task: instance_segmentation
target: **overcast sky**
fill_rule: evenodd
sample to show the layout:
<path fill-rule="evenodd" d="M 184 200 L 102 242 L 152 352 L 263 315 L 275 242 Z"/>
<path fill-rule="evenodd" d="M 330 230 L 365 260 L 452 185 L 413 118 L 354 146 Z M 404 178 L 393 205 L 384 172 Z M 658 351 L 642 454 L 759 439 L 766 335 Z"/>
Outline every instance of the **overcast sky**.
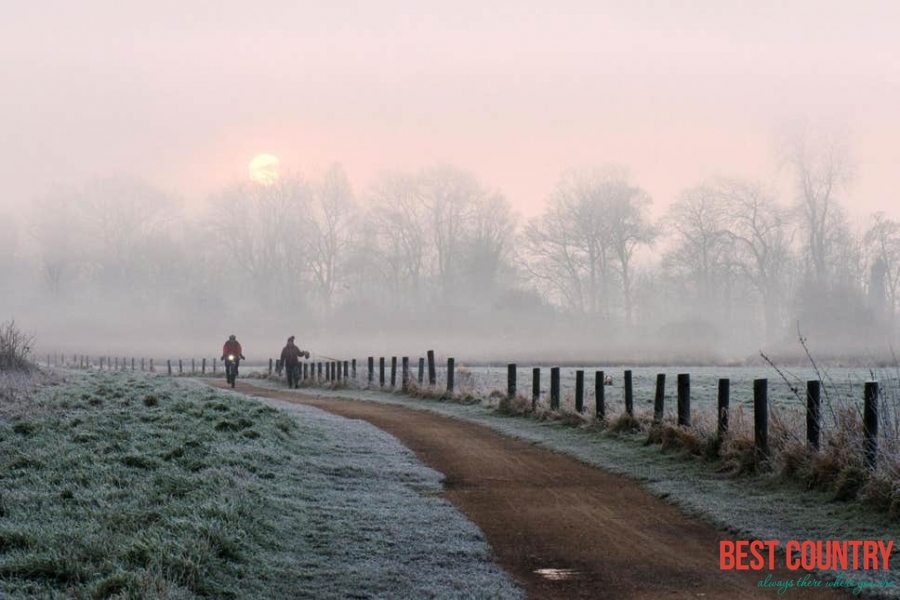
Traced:
<path fill-rule="evenodd" d="M 771 140 L 784 124 L 801 119 L 847 132 L 859 174 L 847 202 L 860 215 L 881 209 L 900 218 L 900 2 L 876 2 L 675 0 L 614 2 L 584 1 L 275 1 L 213 0 L 93 1 L 0 0 L 0 208 L 21 207 L 54 184 L 76 184 L 115 173 L 134 174 L 194 202 L 245 175 L 247 162 L 261 151 L 277 155 L 285 167 L 314 177 L 333 161 L 341 161 L 359 190 L 385 168 L 411 169 L 441 161 L 459 164 L 502 192 L 526 216 L 538 212 L 562 170 L 606 161 L 630 166 L 637 181 L 651 193 L 659 211 L 681 190 L 715 174 L 770 178 L 777 175 Z"/>

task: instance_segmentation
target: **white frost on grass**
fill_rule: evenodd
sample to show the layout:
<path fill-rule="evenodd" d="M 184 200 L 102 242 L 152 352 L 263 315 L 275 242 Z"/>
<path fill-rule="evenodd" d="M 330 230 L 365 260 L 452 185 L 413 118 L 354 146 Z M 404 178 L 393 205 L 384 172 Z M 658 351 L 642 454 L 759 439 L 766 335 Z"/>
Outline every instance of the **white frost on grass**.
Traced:
<path fill-rule="evenodd" d="M 494 562 L 483 534 L 448 502 L 436 496 L 442 489 L 443 475 L 421 464 L 413 453 L 392 436 L 363 421 L 344 418 L 310 407 L 274 399 L 254 398 L 260 402 L 295 415 L 309 434 L 297 460 L 301 475 L 285 496 L 276 497 L 283 509 L 303 516 L 298 530 L 290 533 L 303 537 L 311 552 L 299 558 L 295 567 L 315 578 L 330 583 L 315 590 L 319 594 L 351 597 L 468 598 L 521 598 L 523 594 Z"/>
<path fill-rule="evenodd" d="M 169 378 L 120 373 L 72 374 L 70 383 L 42 388 L 14 421 L 0 423 L 0 597 L 281 598 L 523 598 L 523 593 L 495 563 L 480 531 L 439 496 L 441 475 L 421 465 L 396 439 L 365 423 L 336 417 L 315 409 L 290 405 L 279 411 L 243 396 Z"/>

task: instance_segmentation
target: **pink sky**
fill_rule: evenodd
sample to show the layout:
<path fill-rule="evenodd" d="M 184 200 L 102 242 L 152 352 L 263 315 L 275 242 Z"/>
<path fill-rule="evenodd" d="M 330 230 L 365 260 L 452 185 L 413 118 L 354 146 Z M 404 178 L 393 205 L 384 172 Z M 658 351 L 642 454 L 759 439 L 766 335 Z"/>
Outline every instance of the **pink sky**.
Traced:
<path fill-rule="evenodd" d="M 245 175 L 247 162 L 261 151 L 278 155 L 286 168 L 313 176 L 334 160 L 342 163 L 361 193 L 382 169 L 414 169 L 444 160 L 474 171 L 488 186 L 500 189 L 523 215 L 537 214 L 562 171 L 589 163 L 625 164 L 654 198 L 657 214 L 683 189 L 716 174 L 785 179 L 774 161 L 773 138 L 786 124 L 803 118 L 814 126 L 846 130 L 859 173 L 846 202 L 859 215 L 882 209 L 900 219 L 896 190 L 900 189 L 900 36 L 896 35 L 900 6 L 893 2 L 690 1 L 596 2 L 441 2 L 153 1 L 36 1 L 0 4 L 0 208 L 21 207 L 54 184 L 80 184 L 94 177 L 124 172 L 140 176 L 194 202 Z"/>

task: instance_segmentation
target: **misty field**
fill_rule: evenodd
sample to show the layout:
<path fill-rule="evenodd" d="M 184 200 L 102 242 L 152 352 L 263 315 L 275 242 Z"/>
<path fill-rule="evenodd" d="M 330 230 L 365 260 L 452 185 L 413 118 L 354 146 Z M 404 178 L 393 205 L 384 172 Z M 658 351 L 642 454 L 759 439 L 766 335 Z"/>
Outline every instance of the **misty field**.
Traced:
<path fill-rule="evenodd" d="M 65 384 L 42 388 L 32 399 L 3 404 L 0 431 L 0 597 L 94 598 L 459 597 L 521 598 L 521 592 L 491 560 L 490 552 L 479 530 L 439 497 L 441 475 L 422 466 L 399 442 L 367 424 L 335 417 L 311 408 L 270 401 L 268 406 L 241 396 L 167 378 L 116 373 L 69 374 Z"/>

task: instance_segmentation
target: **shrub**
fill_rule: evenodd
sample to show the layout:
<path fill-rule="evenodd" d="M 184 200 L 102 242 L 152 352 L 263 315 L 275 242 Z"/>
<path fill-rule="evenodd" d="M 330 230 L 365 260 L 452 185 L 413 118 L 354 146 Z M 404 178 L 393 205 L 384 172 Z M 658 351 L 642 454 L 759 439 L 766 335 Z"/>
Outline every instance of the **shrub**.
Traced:
<path fill-rule="evenodd" d="M 33 342 L 33 337 L 20 331 L 13 320 L 0 325 L 0 371 L 26 371 L 30 370 L 31 365 L 28 359 Z"/>

